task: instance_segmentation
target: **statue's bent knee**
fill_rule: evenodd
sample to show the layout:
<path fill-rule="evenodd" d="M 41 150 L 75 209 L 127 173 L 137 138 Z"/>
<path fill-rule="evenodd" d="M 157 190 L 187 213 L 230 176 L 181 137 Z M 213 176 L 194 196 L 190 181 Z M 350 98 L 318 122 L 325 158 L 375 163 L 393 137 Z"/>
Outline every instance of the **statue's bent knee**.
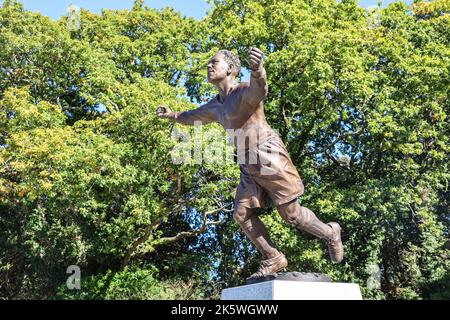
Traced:
<path fill-rule="evenodd" d="M 233 217 L 237 224 L 241 226 L 243 225 L 249 220 L 250 216 L 245 208 L 244 209 L 240 208 L 236 210 L 235 210 L 233 214 Z"/>

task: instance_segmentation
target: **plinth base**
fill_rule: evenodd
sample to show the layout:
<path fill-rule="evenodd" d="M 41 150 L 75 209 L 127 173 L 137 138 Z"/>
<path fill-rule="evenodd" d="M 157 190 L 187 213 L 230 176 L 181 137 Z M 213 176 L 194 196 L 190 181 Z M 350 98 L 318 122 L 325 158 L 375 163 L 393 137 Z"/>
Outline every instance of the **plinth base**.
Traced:
<path fill-rule="evenodd" d="M 296 281 L 307 282 L 333 282 L 329 276 L 323 274 L 317 273 L 292 272 L 281 272 L 262 277 L 248 278 L 246 282 L 247 285 L 262 282 L 274 280 Z"/>
<path fill-rule="evenodd" d="M 351 283 L 315 282 L 292 281 L 282 280 L 273 280 L 236 287 L 224 289 L 221 294 L 221 300 L 362 300 L 362 296 L 360 290 L 359 285 Z"/>

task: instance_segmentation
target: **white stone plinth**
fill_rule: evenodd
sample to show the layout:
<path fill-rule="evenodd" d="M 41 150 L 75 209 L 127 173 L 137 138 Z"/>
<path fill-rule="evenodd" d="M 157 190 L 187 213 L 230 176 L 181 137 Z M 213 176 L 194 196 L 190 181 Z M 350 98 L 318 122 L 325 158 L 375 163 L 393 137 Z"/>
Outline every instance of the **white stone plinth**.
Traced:
<path fill-rule="evenodd" d="M 221 300 L 362 300 L 362 296 L 358 284 L 349 283 L 317 282 L 290 281 L 282 280 L 274 280 L 259 283 L 230 288 L 222 290 Z"/>

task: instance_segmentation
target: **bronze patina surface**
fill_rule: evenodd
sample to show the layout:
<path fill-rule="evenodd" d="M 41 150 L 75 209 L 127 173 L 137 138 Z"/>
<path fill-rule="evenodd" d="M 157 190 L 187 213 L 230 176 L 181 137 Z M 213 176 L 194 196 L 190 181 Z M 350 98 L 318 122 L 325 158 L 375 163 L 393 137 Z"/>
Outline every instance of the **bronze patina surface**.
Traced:
<path fill-rule="evenodd" d="M 260 267 L 250 278 L 264 277 L 275 274 L 288 266 L 287 259 L 277 248 L 271 240 L 264 225 L 255 212 L 257 207 L 264 207 L 266 195 L 270 198 L 284 220 L 297 228 L 327 241 L 331 260 L 335 262 L 341 262 L 343 258 L 343 247 L 340 235 L 342 230 L 336 222 L 326 224 L 320 221 L 312 211 L 298 203 L 297 198 L 303 194 L 304 190 L 301 178 L 291 160 L 283 142 L 266 121 L 263 102 L 268 93 L 267 77 L 263 63 L 264 53 L 256 48 L 250 48 L 248 60 L 251 70 L 250 83 L 237 83 L 236 78 L 240 71 L 240 59 L 228 50 L 221 50 L 211 58 L 208 64 L 208 81 L 217 87 L 219 94 L 205 104 L 195 109 L 183 112 L 172 112 L 165 106 L 159 107 L 158 116 L 172 120 L 185 125 L 204 124 L 218 122 L 228 131 L 231 141 L 236 145 L 241 175 L 236 194 L 234 210 L 234 219 L 263 256 L 263 260 Z"/>

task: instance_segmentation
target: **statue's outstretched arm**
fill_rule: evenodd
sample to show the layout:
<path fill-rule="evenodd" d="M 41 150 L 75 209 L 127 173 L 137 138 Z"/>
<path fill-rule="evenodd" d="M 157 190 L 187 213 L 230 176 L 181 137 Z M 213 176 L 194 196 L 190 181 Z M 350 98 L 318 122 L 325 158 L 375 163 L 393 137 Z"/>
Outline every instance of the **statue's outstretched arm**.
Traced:
<path fill-rule="evenodd" d="M 158 117 L 168 119 L 184 125 L 193 125 L 197 122 L 200 124 L 205 124 L 210 123 L 216 121 L 216 118 L 214 114 L 210 109 L 208 104 L 206 104 L 194 109 L 182 112 L 172 112 L 168 107 L 164 106 L 159 107 L 157 112 Z"/>

